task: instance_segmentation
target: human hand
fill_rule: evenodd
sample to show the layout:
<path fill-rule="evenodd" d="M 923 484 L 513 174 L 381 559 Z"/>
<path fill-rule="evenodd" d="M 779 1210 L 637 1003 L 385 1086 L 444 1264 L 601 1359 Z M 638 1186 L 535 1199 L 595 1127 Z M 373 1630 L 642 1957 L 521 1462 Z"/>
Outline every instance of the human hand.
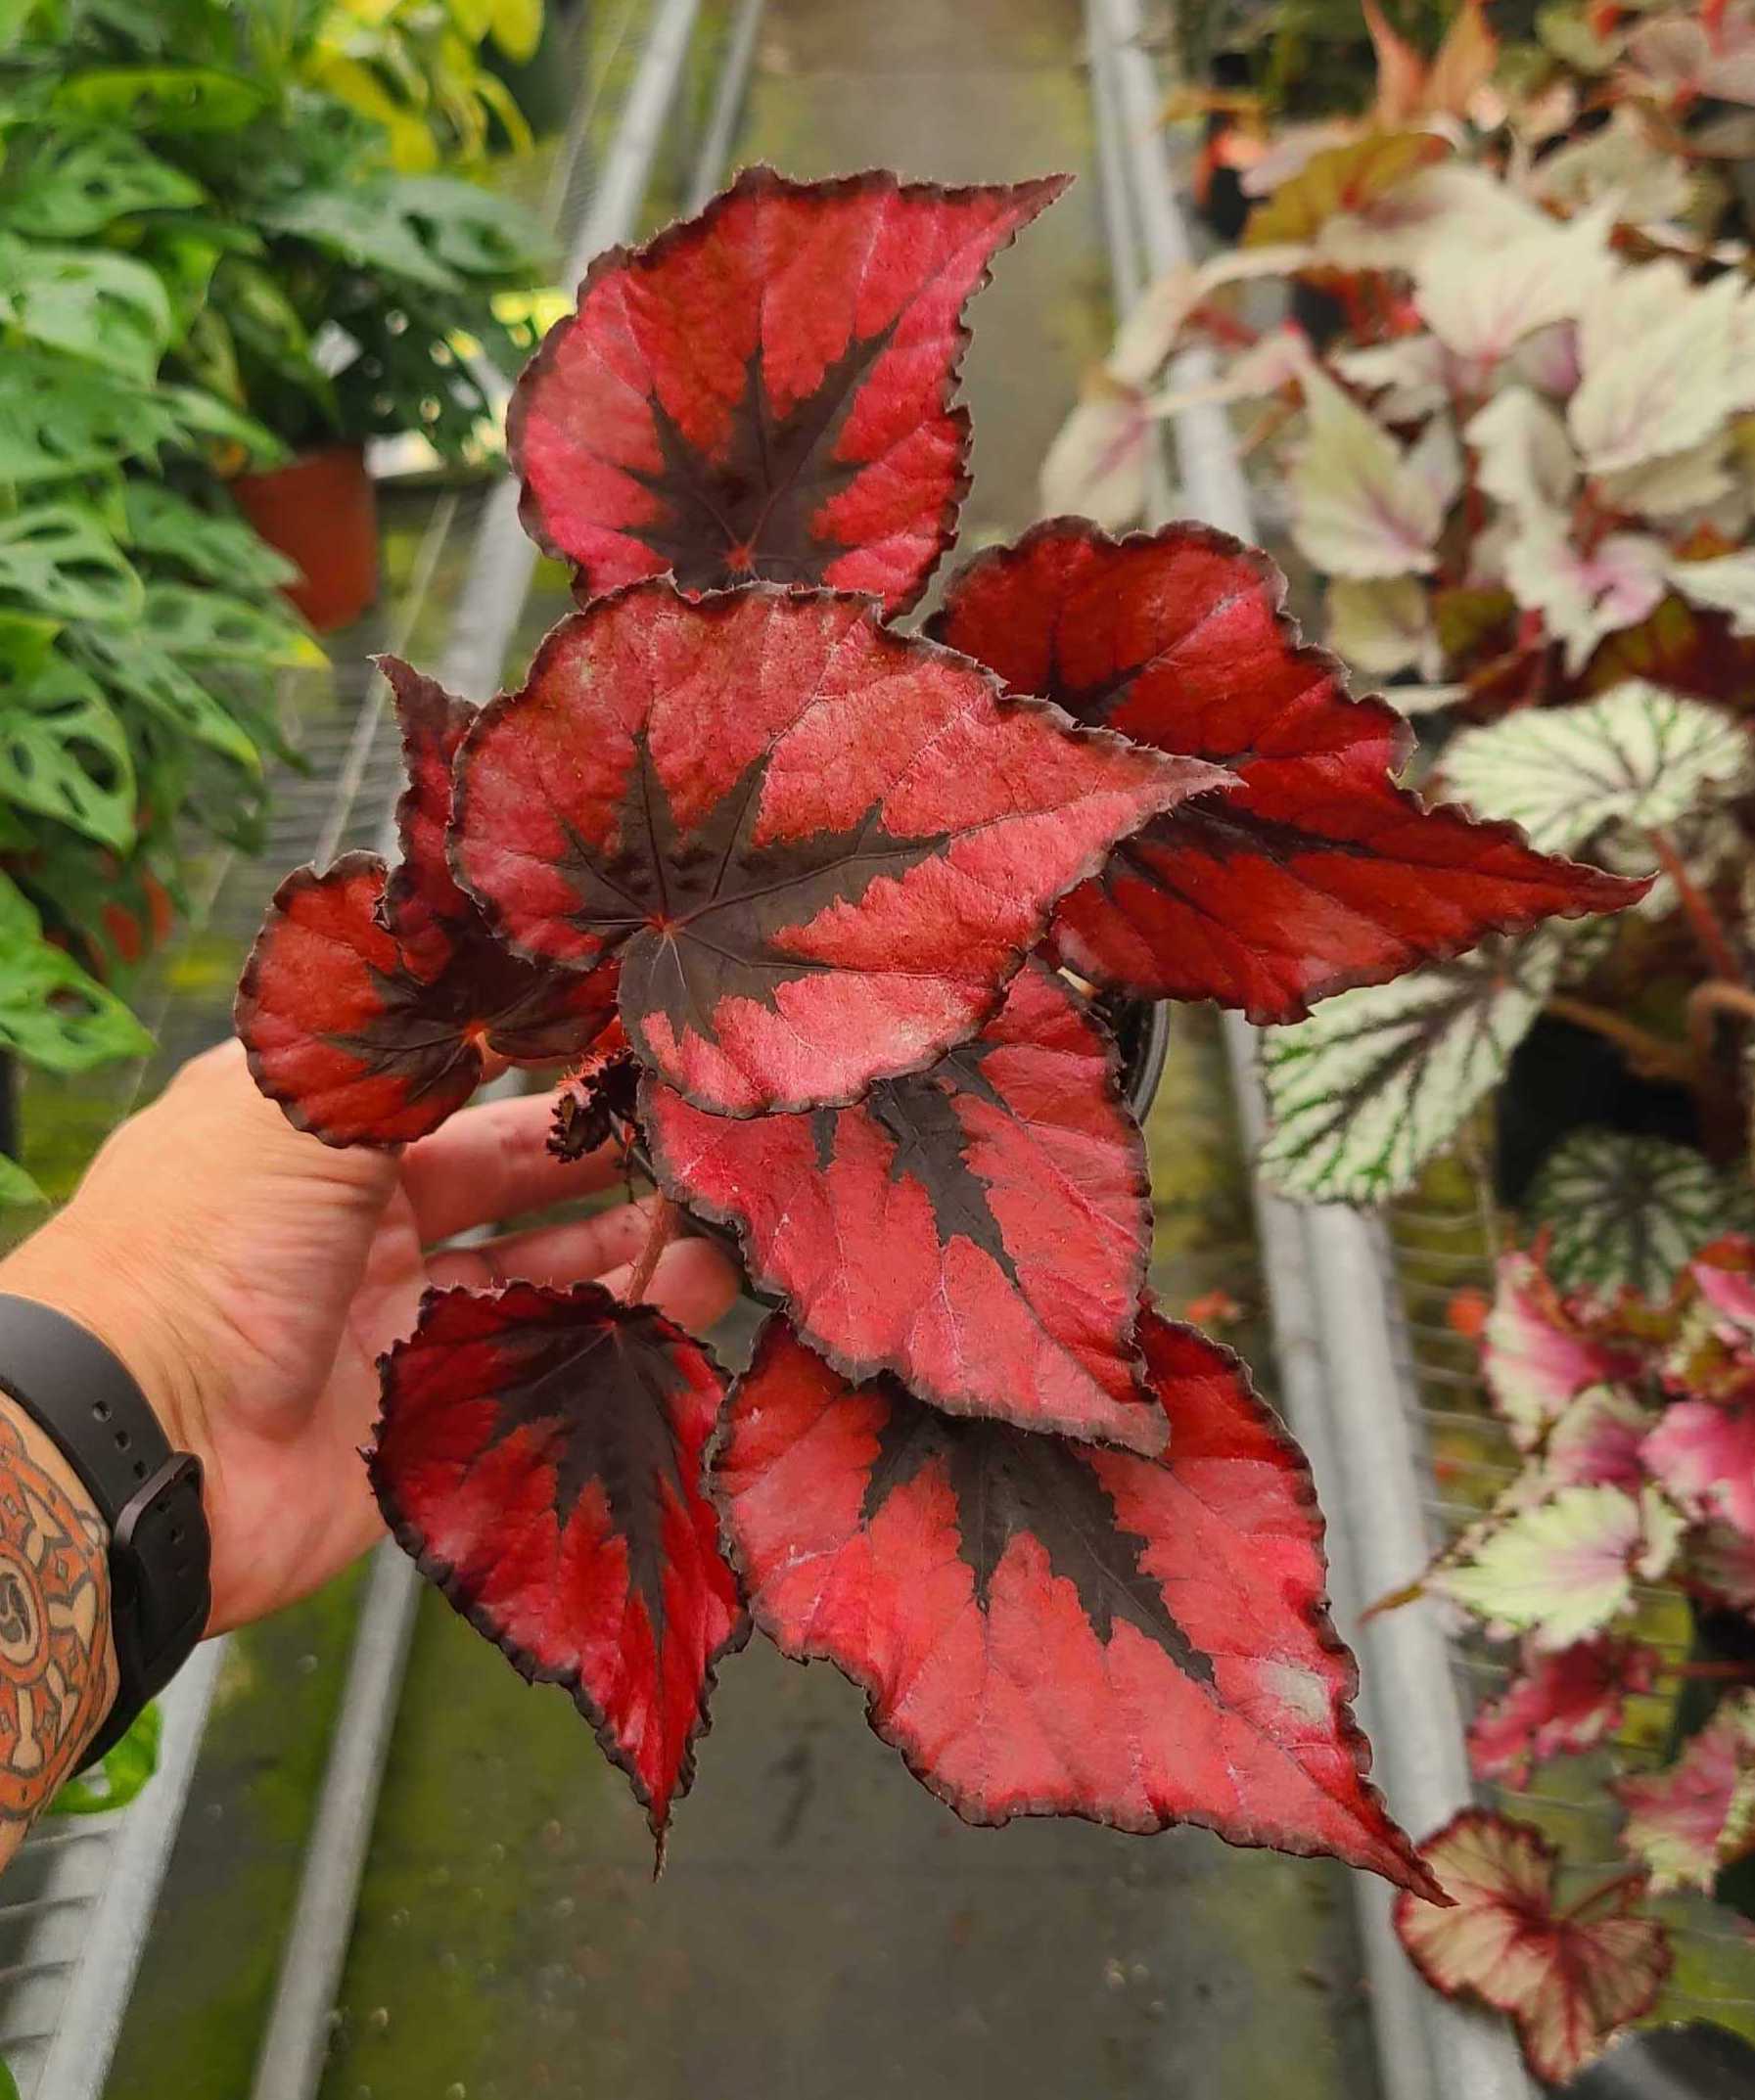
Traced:
<path fill-rule="evenodd" d="M 569 1165 L 545 1151 L 553 1098 L 543 1095 L 475 1105 L 404 1152 L 331 1148 L 293 1127 L 253 1082 L 235 1041 L 189 1062 L 158 1101 L 113 1133 L 66 1209 L 0 1264 L 0 1290 L 37 1299 L 81 1321 L 129 1366 L 174 1445 L 202 1459 L 212 1546 L 213 1633 L 259 1617 L 309 1592 L 357 1556 L 383 1529 L 358 1454 L 377 1417 L 379 1354 L 412 1330 L 428 1285 L 488 1288 L 511 1277 L 562 1285 L 592 1276 L 619 1293 L 646 1237 L 648 1201 L 465 1248 L 438 1247 L 459 1233 L 609 1186 L 619 1170 L 609 1150 Z M 708 1241 L 680 1240 L 666 1248 L 645 1298 L 695 1330 L 725 1310 L 737 1291 L 733 1269 Z"/>

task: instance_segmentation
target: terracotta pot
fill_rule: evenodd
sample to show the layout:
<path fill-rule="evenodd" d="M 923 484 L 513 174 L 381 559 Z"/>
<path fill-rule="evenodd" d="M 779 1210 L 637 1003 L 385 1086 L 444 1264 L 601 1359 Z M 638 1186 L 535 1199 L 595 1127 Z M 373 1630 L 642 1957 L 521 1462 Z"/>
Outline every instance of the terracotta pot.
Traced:
<path fill-rule="evenodd" d="M 241 510 L 262 538 L 299 567 L 303 580 L 287 587 L 286 596 L 315 631 L 323 634 L 350 624 L 376 600 L 379 585 L 377 510 L 374 485 L 365 468 L 362 446 L 338 444 L 298 456 L 289 466 L 237 479 L 229 485 Z"/>

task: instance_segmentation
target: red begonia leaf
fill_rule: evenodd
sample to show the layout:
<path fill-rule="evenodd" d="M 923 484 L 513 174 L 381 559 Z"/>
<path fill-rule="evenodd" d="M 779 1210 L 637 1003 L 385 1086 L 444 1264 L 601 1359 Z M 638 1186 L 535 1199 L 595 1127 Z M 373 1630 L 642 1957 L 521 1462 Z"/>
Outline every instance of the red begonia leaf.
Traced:
<path fill-rule="evenodd" d="M 748 1635 L 734 1576 L 718 1550 L 716 1517 L 701 1488 L 703 1453 L 724 1392 L 720 1374 L 703 1348 L 650 1306 L 625 1306 L 594 1283 L 562 1290 L 516 1283 L 499 1293 L 429 1292 L 414 1335 L 383 1358 L 383 1413 L 368 1461 L 374 1490 L 392 1530 L 457 1610 L 497 1644 L 529 1680 L 564 1684 L 632 1786 L 660 1837 L 674 1800 L 689 1789 L 716 1662 Z"/>
<path fill-rule="evenodd" d="M 805 185 L 757 167 L 704 210 L 637 251 L 611 250 L 580 285 L 577 315 L 552 330 L 517 387 L 508 423 L 511 453 L 523 479 L 526 527 L 547 550 L 577 564 L 580 592 L 598 592 L 670 570 L 683 589 L 711 589 L 759 578 L 873 592 L 893 614 L 911 605 L 949 541 L 967 481 L 968 415 L 948 406 L 967 337 L 960 315 L 995 253 L 1057 196 L 1069 177 L 957 190 L 903 183 L 885 171 Z"/>
<path fill-rule="evenodd" d="M 959 1412 L 997 1415 L 1025 1427 L 1102 1437 L 1155 1453 L 1164 1444 L 1164 1413 L 1139 1388 L 1132 1337 L 1150 1251 L 1149 1184 L 1142 1138 L 1119 1098 L 1111 1041 L 1056 976 L 1033 961 L 1013 981 L 1004 1004 L 978 1034 L 920 1074 L 877 1083 L 854 1107 L 743 1120 L 701 1114 L 667 1086 L 646 1081 L 640 1118 L 658 1175 L 668 1192 L 715 1221 L 736 1226 L 757 1287 L 785 1298 L 796 1326 L 839 1371 L 855 1380 L 890 1370 L 925 1401 Z"/>
<path fill-rule="evenodd" d="M 851 1387 L 775 1318 L 729 1400 L 714 1461 L 714 1482 L 758 1623 L 794 1659 L 829 1658 L 867 1692 L 870 1724 L 964 1820 L 992 1825 L 1028 1813 L 1076 1814 L 1137 1833 L 1200 1822 L 1233 1843 L 1334 1855 L 1437 1895 L 1365 1776 L 1370 1754 L 1348 1710 L 1357 1670 L 1325 1614 L 1319 1518 L 1304 1461 L 1246 1384 L 1237 1359 L 1194 1332 L 1144 1312 L 1138 1325 L 1152 1387 L 1170 1422 L 1169 1455 L 1161 1460 L 927 1408 L 889 1377 Z"/>
<path fill-rule="evenodd" d="M 1299 1020 L 1315 1001 L 1353 986 L 1385 982 L 1418 963 L 1457 955 L 1491 933 L 1527 931 L 1545 918 L 1622 908 L 1648 887 L 1534 851 L 1512 825 L 1477 822 L 1455 806 L 1428 806 L 1394 782 L 1412 746 L 1407 722 L 1381 701 L 1350 698 L 1338 660 L 1299 643 L 1296 625 L 1280 611 L 1285 582 L 1267 557 L 1207 526 L 1185 524 L 1117 541 L 1078 519 L 1039 525 L 1014 546 L 979 556 L 954 578 L 929 632 L 996 670 L 1012 691 L 1051 698 L 1078 719 L 1167 751 L 1223 763 L 1237 781 L 1161 817 L 1119 846 L 1098 877 L 1064 899 L 1053 928 L 1063 955 L 1085 975 L 1148 995 L 1218 1000 L 1264 1024 Z"/>
<path fill-rule="evenodd" d="M 450 820 L 452 765 L 459 746 L 478 709 L 394 655 L 375 659 L 394 697 L 401 735 L 407 783 L 395 812 L 403 858 L 389 878 L 381 920 L 394 934 L 406 964 L 418 974 L 438 974 L 450 959 L 455 929 L 475 917 L 475 908 L 457 888 L 449 867 L 445 841 Z"/>
<path fill-rule="evenodd" d="M 1479 1710 L 1467 1734 L 1472 1770 L 1481 1778 L 1501 1780 L 1518 1789 L 1528 1786 L 1534 1766 L 1557 1755 L 1583 1753 L 1608 1738 L 1622 1723 L 1627 1694 L 1650 1690 L 1657 1665 L 1656 1652 L 1637 1641 L 1599 1636 L 1547 1654 L 1529 1646 L 1504 1693 Z"/>
<path fill-rule="evenodd" d="M 874 1080 L 925 1067 L 979 1026 L 1043 927 L 1054 897 L 1100 863 L 1114 840 L 1215 777 L 1213 770 L 1071 726 L 1055 708 L 1001 705 L 988 672 L 878 624 L 869 601 L 758 585 L 694 601 L 661 581 L 634 585 L 561 622 L 538 651 L 525 688 L 485 708 L 459 756 L 453 864 L 504 934 L 530 953 L 578 966 L 621 957 L 621 1014 L 636 1053 L 698 1107 L 732 1116 L 799 1110 L 853 1100 Z"/>
<path fill-rule="evenodd" d="M 476 906 L 456 887 L 444 859 L 452 757 L 475 710 L 397 660 L 380 659 L 396 700 L 409 780 L 397 809 L 404 857 L 393 871 L 374 854 L 348 853 L 325 872 L 298 869 L 277 889 L 240 982 L 234 1017 L 258 1086 L 300 1127 L 335 1145 L 401 1143 L 428 1134 L 468 1100 L 482 1078 L 487 1052 L 516 1062 L 541 1063 L 578 1056 L 615 1015 L 614 967 L 586 976 L 519 957 L 492 935 Z"/>
<path fill-rule="evenodd" d="M 1670 1972 L 1672 1956 L 1663 1925 L 1631 1913 L 1640 1892 L 1623 1878 L 1601 1887 L 1563 1910 L 1556 1903 L 1557 1852 L 1533 1825 L 1472 1807 L 1461 1811 L 1421 1847 L 1421 1855 L 1455 1902 L 1443 1911 L 1403 1893 L 1394 1901 L 1397 1934 L 1423 1977 L 1446 1997 L 1472 1996 L 1512 2016 L 1528 2063 L 1539 2078 L 1562 2084 L 1597 2056 L 1619 2029 L 1649 2011 Z"/>

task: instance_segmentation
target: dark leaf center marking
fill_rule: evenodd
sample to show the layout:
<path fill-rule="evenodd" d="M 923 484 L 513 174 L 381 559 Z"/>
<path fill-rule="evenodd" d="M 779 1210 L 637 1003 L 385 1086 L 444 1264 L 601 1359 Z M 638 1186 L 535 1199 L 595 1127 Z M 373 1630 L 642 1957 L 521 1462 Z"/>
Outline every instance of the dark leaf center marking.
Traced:
<path fill-rule="evenodd" d="M 664 1642 L 666 1487 L 679 1506 L 687 1506 L 687 1489 L 679 1468 L 669 1404 L 682 1382 L 662 1349 L 649 1346 L 619 1322 L 585 1335 L 557 1335 L 544 1323 L 507 1329 L 495 1346 L 499 1366 L 497 1402 L 485 1452 L 520 1431 L 530 1431 L 539 1461 L 553 1469 L 553 1503 L 558 1529 L 564 1530 L 593 1481 L 603 1485 L 612 1528 L 627 1548 L 629 1585 L 643 1599 L 656 1641 Z"/>
<path fill-rule="evenodd" d="M 1020 1430 L 995 1421 L 947 1417 L 924 1407 L 892 1379 L 875 1382 L 890 1405 L 862 1500 L 861 1520 L 872 1524 L 890 1498 L 936 1465 L 957 1500 L 958 1554 L 974 1575 L 976 1604 L 987 1612 L 993 1580 L 1012 1539 L 1033 1536 L 1046 1553 L 1051 1575 L 1072 1581 L 1095 1638 L 1107 1645 L 1118 1622 L 1128 1623 L 1165 1653 L 1181 1673 L 1216 1691 L 1213 1658 L 1196 1647 L 1167 1608 L 1161 1586 L 1144 1566 L 1149 1540 L 1121 1527 L 1113 1501 L 1094 1470 L 1068 1439 Z"/>
<path fill-rule="evenodd" d="M 774 1009 L 780 984 L 835 966 L 791 953 L 778 943 L 781 932 L 808 924 L 835 902 L 857 903 L 875 880 L 901 875 L 945 850 L 948 833 L 902 839 L 888 832 L 876 803 L 854 825 L 754 847 L 742 844 L 760 804 L 772 751 L 762 752 L 695 828 L 685 834 L 677 825 L 670 796 L 640 735 L 612 850 L 600 856 L 572 830 L 562 868 L 577 898 L 572 921 L 612 950 L 628 943 L 622 976 L 630 1015 L 660 1010 L 709 1039 L 716 1037 L 713 1015 L 725 996 L 749 997 Z"/>
<path fill-rule="evenodd" d="M 848 487 L 869 462 L 838 460 L 834 455 L 863 381 L 888 347 L 898 324 L 894 321 L 876 336 L 854 340 L 845 353 L 826 368 L 816 390 L 777 417 L 766 389 L 764 354 L 760 342 L 746 361 L 744 388 L 718 453 L 710 456 L 694 447 L 654 392 L 650 406 L 663 462 L 660 471 L 633 477 L 665 506 L 661 516 L 629 531 L 670 567 L 680 587 L 691 590 L 720 588 L 761 578 L 788 583 L 815 581 L 845 544 L 820 539 L 812 524 L 822 508 Z"/>

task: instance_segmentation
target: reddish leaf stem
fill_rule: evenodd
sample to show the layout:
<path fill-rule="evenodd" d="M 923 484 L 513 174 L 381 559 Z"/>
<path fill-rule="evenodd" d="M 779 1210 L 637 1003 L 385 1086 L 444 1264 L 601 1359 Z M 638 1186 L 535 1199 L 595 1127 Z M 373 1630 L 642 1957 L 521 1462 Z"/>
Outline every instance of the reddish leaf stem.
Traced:
<path fill-rule="evenodd" d="M 639 1304 L 650 1285 L 663 1252 L 673 1236 L 679 1217 L 676 1206 L 668 1199 L 661 1198 L 652 1211 L 646 1240 L 630 1271 L 624 1295 L 625 1303 Z"/>
<path fill-rule="evenodd" d="M 1727 1662 L 1686 1662 L 1662 1665 L 1658 1673 L 1664 1676 L 1692 1680 L 1755 1681 L 1755 1664 Z"/>
<path fill-rule="evenodd" d="M 1618 1875 L 1591 1890 L 1558 1914 L 1563 1919 L 1574 1919 L 1605 1897 L 1629 1887 L 1643 1887 L 1649 1877 L 1644 1869 L 1634 1869 Z"/>
<path fill-rule="evenodd" d="M 1646 836 L 1662 869 L 1675 885 L 1683 910 L 1716 977 L 1736 982 L 1747 982 L 1747 975 L 1732 947 L 1727 933 L 1711 903 L 1691 879 L 1671 837 L 1661 829 L 1648 830 Z"/>
<path fill-rule="evenodd" d="M 1710 1061 L 1713 1017 L 1729 1012 L 1755 1021 L 1755 990 L 1740 983 L 1711 981 L 1694 988 L 1687 1000 L 1687 1019 L 1689 1039 L 1696 1060 L 1704 1070 Z"/>
<path fill-rule="evenodd" d="M 1670 1041 L 1610 1011 L 1565 993 L 1551 993 L 1546 1001 L 1546 1010 L 1556 1017 L 1587 1028 L 1620 1045 L 1642 1075 L 1674 1077 L 1691 1085 L 1699 1079 L 1699 1070 L 1689 1049 Z"/>

